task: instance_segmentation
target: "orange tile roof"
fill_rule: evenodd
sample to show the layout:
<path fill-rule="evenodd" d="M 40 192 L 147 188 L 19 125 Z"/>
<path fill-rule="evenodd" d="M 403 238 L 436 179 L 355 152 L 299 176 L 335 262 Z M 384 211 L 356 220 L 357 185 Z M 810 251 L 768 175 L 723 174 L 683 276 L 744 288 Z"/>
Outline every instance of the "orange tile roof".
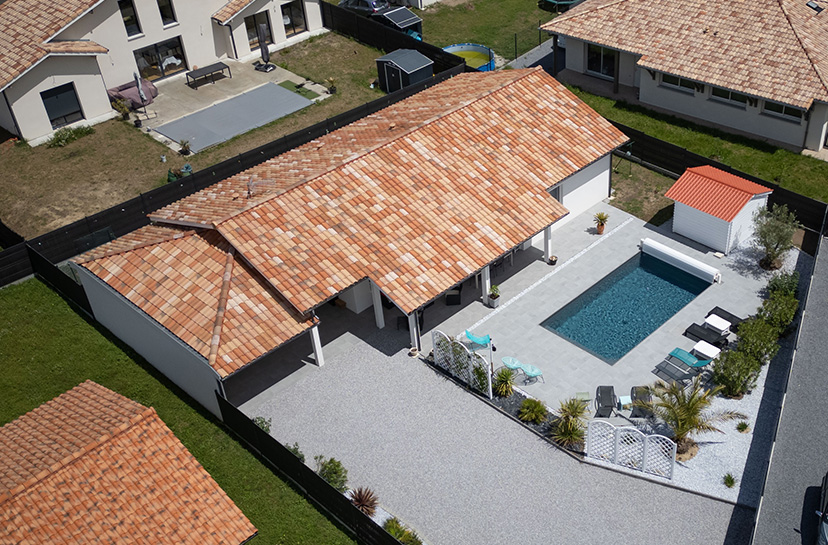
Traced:
<path fill-rule="evenodd" d="M 772 192 L 771 189 L 726 172 L 711 166 L 702 166 L 687 169 L 684 173 L 666 193 L 666 197 L 721 219 L 728 222 L 732 221 L 753 196 Z"/>
<path fill-rule="evenodd" d="M 253 2 L 253 0 L 230 0 L 221 8 L 212 15 L 212 18 L 223 25 L 228 23 L 233 18 L 242 10 Z"/>
<path fill-rule="evenodd" d="M 300 315 L 274 290 L 215 232 L 188 232 L 157 226 L 148 226 L 86 254 L 78 262 L 203 356 L 221 377 L 226 377 L 271 350 L 303 332 L 313 325 L 312 319 Z"/>
<path fill-rule="evenodd" d="M 828 101 L 828 10 L 818 14 L 806 5 L 806 0 L 753 0 L 749 2 L 686 0 L 587 0 L 542 26 L 545 30 L 641 55 L 639 66 L 808 109 L 813 100 Z"/>
<path fill-rule="evenodd" d="M 77 543 L 118 542 L 172 544 L 242 543 L 255 535 L 256 529 L 226 494 L 159 418 L 154 409 L 144 407 L 91 381 L 87 381 L 0 428 L 0 541 L 15 543 Z"/>
<path fill-rule="evenodd" d="M 89 42 L 82 48 L 75 41 L 73 46 L 51 44 L 47 47 L 45 43 L 66 26 L 103 0 L 63 0 L 56 2 L 49 0 L 6 0 L 0 4 L 0 90 L 2 90 L 18 77 L 51 53 L 67 53 L 61 48 L 71 48 L 73 53 L 100 53 L 103 48 L 93 42 Z"/>
<path fill-rule="evenodd" d="M 213 223 L 239 213 L 273 196 L 341 167 L 345 164 L 436 120 L 521 79 L 527 75 L 526 70 L 488 72 L 484 76 L 466 75 L 453 78 L 317 139 L 296 148 L 154 212 L 150 216 L 154 221 L 202 227 L 212 227 Z M 602 121 L 594 127 L 597 132 L 606 131 L 606 122 Z"/>
<path fill-rule="evenodd" d="M 453 110 L 401 134 L 388 120 L 374 121 L 374 129 L 389 133 L 385 143 L 353 158 L 324 174 L 217 224 L 218 231 L 298 309 L 304 313 L 363 278 L 368 277 L 407 314 L 413 311 L 568 213 L 546 190 L 626 142 L 626 137 L 542 70 L 533 69 L 494 74 L 501 85 L 481 96 L 479 90 L 491 74 L 464 74 L 442 84 L 461 97 L 475 97 Z M 320 139 L 324 150 L 327 136 Z"/>

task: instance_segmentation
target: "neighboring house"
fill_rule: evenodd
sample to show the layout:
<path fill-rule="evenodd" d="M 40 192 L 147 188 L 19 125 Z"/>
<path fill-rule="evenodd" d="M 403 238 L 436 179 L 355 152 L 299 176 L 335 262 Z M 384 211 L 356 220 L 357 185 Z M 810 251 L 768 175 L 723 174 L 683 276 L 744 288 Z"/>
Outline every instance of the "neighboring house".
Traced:
<path fill-rule="evenodd" d="M 304 333 L 309 333 L 317 364 L 324 364 L 315 309 L 338 297 L 356 314 L 373 307 L 377 327 L 384 327 L 383 295 L 407 317 L 413 347 L 420 348 L 418 313 L 455 285 L 480 273 L 483 295 L 489 291 L 489 265 L 521 247 L 542 232 L 548 258 L 553 227 L 568 214 L 576 214 L 610 196 L 611 153 L 627 138 L 541 69 L 459 75 L 152 213 L 152 224 L 82 255 L 73 262 L 97 319 L 212 412 L 218 413 L 216 397 L 240 370 L 269 358 L 273 350 Z"/>
<path fill-rule="evenodd" d="M 754 230 L 753 217 L 758 210 L 765 208 L 772 190 L 768 188 L 711 166 L 702 166 L 687 169 L 671 188 L 664 195 L 675 202 L 672 224 L 672 231 L 726 254 L 743 242 L 751 238 Z"/>
<path fill-rule="evenodd" d="M 755 0 L 747 2 L 684 0 L 587 0 L 541 27 L 546 31 L 566 38 L 566 69 L 614 82 L 613 92 L 618 94 L 619 86 L 636 87 L 640 103 L 799 149 L 819 150 L 825 145 L 828 122 L 828 49 L 825 38 L 828 31 L 828 3 L 823 0 Z"/>
<path fill-rule="evenodd" d="M 226 494 L 162 421 L 156 412 L 91 381 L 87 381 L 0 428 L 0 543 L 50 543 L 73 544 L 104 543 L 145 543 L 177 545 L 241 544 L 257 534 L 257 530 Z"/>
<path fill-rule="evenodd" d="M 225 58 L 242 59 L 258 53 L 256 27 L 263 23 L 269 28 L 268 42 L 277 46 L 293 43 L 323 28 L 319 0 L 100 0 L 68 0 L 57 2 L 42 0 L 6 0 L 0 4 L 0 127 L 35 144 L 49 138 L 55 129 L 68 125 L 97 123 L 114 116 L 106 90 L 132 81 L 135 72 L 153 82 Z"/>

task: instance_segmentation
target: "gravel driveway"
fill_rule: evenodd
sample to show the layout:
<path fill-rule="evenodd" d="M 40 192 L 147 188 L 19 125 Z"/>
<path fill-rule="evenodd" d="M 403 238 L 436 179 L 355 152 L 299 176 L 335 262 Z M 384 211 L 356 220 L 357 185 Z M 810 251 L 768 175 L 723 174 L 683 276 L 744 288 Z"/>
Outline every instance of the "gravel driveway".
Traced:
<path fill-rule="evenodd" d="M 528 544 L 659 543 L 747 543 L 754 512 L 575 461 L 430 370 L 423 362 L 407 357 L 399 332 L 378 331 L 356 345 L 352 352 L 332 359 L 286 388 L 271 388 L 241 407 L 248 415 L 272 417 L 271 434 L 283 443 L 298 442 L 309 463 L 317 453 L 339 459 L 349 471 L 350 486 L 368 486 L 377 492 L 382 506 L 416 530 L 431 545 L 502 543 Z"/>

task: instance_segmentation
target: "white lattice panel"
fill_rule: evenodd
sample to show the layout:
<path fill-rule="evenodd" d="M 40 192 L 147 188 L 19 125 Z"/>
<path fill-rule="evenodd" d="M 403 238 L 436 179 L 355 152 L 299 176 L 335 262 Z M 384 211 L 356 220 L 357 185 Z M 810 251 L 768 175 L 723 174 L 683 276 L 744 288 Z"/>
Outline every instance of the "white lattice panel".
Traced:
<path fill-rule="evenodd" d="M 610 423 L 599 420 L 592 420 L 588 423 L 586 448 L 587 456 L 628 468 L 641 471 L 669 479 L 672 479 L 675 461 L 676 443 L 668 438 L 661 435 L 646 435 L 637 429 L 629 427 L 621 427 L 617 428 Z"/>
<path fill-rule="evenodd" d="M 661 435 L 652 435 L 646 437 L 646 461 L 643 468 L 644 472 L 672 479 L 675 461 L 677 447 L 676 443 L 668 438 Z"/>
<path fill-rule="evenodd" d="M 591 420 L 588 425 L 586 447 L 587 456 L 598 459 L 613 462 L 615 449 L 615 427 L 608 423 L 598 420 Z"/>
<path fill-rule="evenodd" d="M 624 427 L 615 429 L 616 444 L 615 463 L 622 466 L 634 469 L 641 470 L 643 466 L 645 435 L 635 428 Z"/>
<path fill-rule="evenodd" d="M 432 333 L 432 341 L 434 353 L 434 361 L 437 366 L 447 371 L 449 370 L 452 357 L 451 345 L 452 341 L 447 335 L 435 329 Z"/>

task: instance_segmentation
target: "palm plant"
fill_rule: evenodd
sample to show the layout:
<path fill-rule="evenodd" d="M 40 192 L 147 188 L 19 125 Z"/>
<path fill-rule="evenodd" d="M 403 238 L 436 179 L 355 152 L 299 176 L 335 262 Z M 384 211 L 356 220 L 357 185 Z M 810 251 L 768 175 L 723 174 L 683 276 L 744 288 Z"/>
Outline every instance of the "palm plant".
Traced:
<path fill-rule="evenodd" d="M 374 492 L 370 488 L 364 487 L 360 487 L 351 492 L 351 500 L 354 506 L 367 515 L 371 517 L 375 514 L 378 503 L 378 499 Z"/>
<path fill-rule="evenodd" d="M 713 431 L 724 433 L 713 424 L 721 422 L 748 418 L 744 414 L 734 411 L 718 411 L 712 412 L 708 410 L 714 398 L 721 390 L 720 385 L 706 391 L 702 386 L 701 379 L 698 375 L 687 389 L 680 383 L 667 384 L 659 380 L 648 388 L 654 399 L 649 402 L 638 400 L 633 404 L 649 410 L 672 430 L 678 453 L 685 453 L 694 443 L 691 436 L 701 432 Z"/>
<path fill-rule="evenodd" d="M 531 398 L 528 398 L 523 401 L 518 415 L 519 419 L 525 422 L 530 422 L 536 424 L 542 424 L 547 419 L 548 413 L 547 409 L 543 402 L 539 400 Z"/>
<path fill-rule="evenodd" d="M 493 387 L 494 393 L 499 397 L 510 397 L 513 393 L 513 386 L 515 374 L 511 369 L 506 368 L 502 368 L 495 375 Z"/>

